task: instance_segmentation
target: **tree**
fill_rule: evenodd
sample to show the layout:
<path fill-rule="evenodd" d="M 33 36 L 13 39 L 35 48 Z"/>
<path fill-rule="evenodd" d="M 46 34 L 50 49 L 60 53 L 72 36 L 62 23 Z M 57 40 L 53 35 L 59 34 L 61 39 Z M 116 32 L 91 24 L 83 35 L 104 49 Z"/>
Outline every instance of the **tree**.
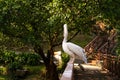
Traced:
<path fill-rule="evenodd" d="M 53 27 L 48 25 L 48 20 L 47 20 L 49 17 L 50 16 L 48 11 L 45 7 L 45 5 L 49 2 L 47 1 L 31 0 L 32 1 L 20 0 L 1 0 L 0 3 L 0 22 L 0 27 L 1 25 L 0 31 L 4 34 L 10 38 L 14 38 L 14 39 L 18 40 L 26 45 L 31 46 L 34 48 L 35 52 L 39 54 L 42 58 L 45 64 L 47 72 L 47 78 L 51 80 L 58 80 L 58 76 L 56 66 L 51 59 L 51 55 L 49 55 L 46 57 L 44 52 L 43 51 L 43 43 L 47 42 L 45 44 L 49 46 L 48 49 L 49 50 L 48 54 L 53 54 L 51 47 L 48 45 L 52 43 L 48 43 L 51 39 L 50 27 Z M 49 32 L 50 34 L 48 34 Z"/>
<path fill-rule="evenodd" d="M 120 5 L 119 6 L 120 2 L 119 0 L 100 0 L 99 4 L 100 3 L 99 7 L 100 6 L 100 8 L 99 8 L 102 16 L 105 21 L 107 20 L 109 26 L 111 26 L 117 29 L 118 36 L 117 34 L 118 38 L 118 42 L 117 40 L 118 43 L 117 48 L 116 50 L 119 55 L 120 51 L 120 48 L 119 50 L 120 44 L 120 34 L 119 36 L 120 32 L 120 17 L 119 12 L 120 14 L 120 7 L 119 9 Z"/>
<path fill-rule="evenodd" d="M 62 40 L 62 33 L 63 35 L 62 29 L 63 31 L 62 27 L 64 23 L 67 23 L 69 27 L 69 33 L 73 32 L 74 34 L 69 38 L 71 39 L 77 34 L 80 32 L 84 33 L 88 33 L 90 30 L 93 23 L 94 25 L 94 21 L 100 17 L 109 19 L 110 23 L 110 16 L 109 14 L 106 18 L 106 11 L 102 11 L 102 9 L 105 5 L 106 9 L 109 7 L 107 3 L 106 5 L 105 2 L 101 0 L 102 1 L 96 0 L 61 0 L 29 0 L 1 0 L 0 3 L 0 32 L 11 39 L 11 38 L 16 39 L 14 40 L 20 42 L 23 44 L 28 46 L 32 46 L 35 52 L 39 54 L 42 58 L 46 67 L 47 73 L 47 78 L 50 80 L 56 80 L 60 79 L 58 77 L 56 66 L 53 61 L 53 55 L 54 47 L 61 44 Z M 115 17 L 112 17 L 112 20 L 116 20 Z M 47 50 L 47 56 L 45 56 L 46 52 Z M 104 4 L 104 6 L 102 5 L 100 4 Z M 115 6 L 116 4 L 112 5 Z M 112 14 L 111 14 L 111 15 L 115 16 Z M 111 1 L 113 0 L 108 0 Z"/>

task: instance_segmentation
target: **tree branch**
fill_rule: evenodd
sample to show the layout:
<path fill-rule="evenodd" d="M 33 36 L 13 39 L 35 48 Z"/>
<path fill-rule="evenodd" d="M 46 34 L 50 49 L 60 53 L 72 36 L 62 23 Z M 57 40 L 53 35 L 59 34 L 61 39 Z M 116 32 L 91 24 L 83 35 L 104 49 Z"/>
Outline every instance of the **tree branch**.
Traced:
<path fill-rule="evenodd" d="M 79 29 L 68 41 L 71 41 L 80 31 Z M 52 47 L 54 47 L 58 46 L 62 44 L 62 40 L 60 43 L 52 45 L 54 46 Z"/>

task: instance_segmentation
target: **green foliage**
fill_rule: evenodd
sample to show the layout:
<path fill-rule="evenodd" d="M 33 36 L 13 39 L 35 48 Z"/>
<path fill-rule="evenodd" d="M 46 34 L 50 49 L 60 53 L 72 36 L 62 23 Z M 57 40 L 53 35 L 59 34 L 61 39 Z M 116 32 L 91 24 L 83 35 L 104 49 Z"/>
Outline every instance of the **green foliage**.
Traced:
<path fill-rule="evenodd" d="M 39 65 L 40 63 L 40 59 L 41 59 L 40 55 L 32 53 L 21 53 L 23 54 L 18 54 L 18 57 L 16 57 L 16 61 L 17 59 L 21 64 L 26 65 L 33 65 L 31 66 L 35 65 Z"/>
<path fill-rule="evenodd" d="M 2 65 L 6 65 L 13 62 L 17 62 L 16 61 L 23 65 L 39 65 L 40 63 L 40 59 L 41 59 L 39 55 L 38 54 L 30 53 L 22 53 L 16 54 L 15 52 L 11 51 L 3 51 L 5 52 L 1 52 L 0 57 L 0 61 Z"/>
<path fill-rule="evenodd" d="M 4 75 L 8 72 L 6 72 L 6 68 L 2 66 L 0 68 L 0 75 Z"/>
<path fill-rule="evenodd" d="M 33 65 L 31 66 L 35 65 L 39 65 L 40 63 L 40 59 L 41 59 L 39 55 L 37 54 L 26 53 L 22 53 L 21 55 L 20 53 L 18 57 L 16 57 L 16 61 L 17 59 L 21 64 L 26 65 Z"/>
<path fill-rule="evenodd" d="M 4 64 L 3 52 L 2 54 L 0 51 L 0 64 Z"/>
<path fill-rule="evenodd" d="M 22 64 L 27 64 L 27 62 L 26 62 L 28 57 L 27 54 L 23 54 L 25 53 L 21 54 L 17 54 L 20 55 L 15 58 L 15 59 Z"/>
<path fill-rule="evenodd" d="M 8 64 L 7 67 L 7 74 L 10 78 L 10 80 L 18 80 L 19 79 L 17 75 L 15 74 L 17 74 L 16 71 L 19 70 L 23 70 L 23 66 L 18 62 L 12 62 Z M 19 74 L 21 74 L 20 72 Z"/>
<path fill-rule="evenodd" d="M 69 60 L 69 55 L 65 53 L 62 53 L 62 59 L 63 65 L 65 63 L 66 64 Z"/>
<path fill-rule="evenodd" d="M 35 42 L 37 41 L 34 40 L 40 39 L 37 42 L 38 42 L 43 39 L 41 39 L 34 36 L 35 35 L 40 37 L 41 31 L 44 27 L 45 26 L 42 25 L 46 24 L 41 22 L 47 21 L 46 20 L 47 15 L 45 15 L 46 11 L 45 13 L 46 9 L 45 10 L 44 6 L 40 6 L 46 2 L 40 2 L 39 4 L 38 0 L 33 0 L 29 1 L 23 0 L 16 0 L 18 1 L 14 0 L 11 1 L 7 0 L 1 0 L 0 5 L 1 3 L 1 23 L 0 25 L 2 26 L 1 29 L 3 32 L 10 36 L 21 38 L 22 42 L 28 43 Z M 34 35 L 34 30 L 35 32 L 36 33 L 38 31 L 39 34 L 35 34 Z M 6 32 L 3 31 L 6 29 Z M 7 19 L 4 18 L 8 17 L 7 18 Z M 42 27 L 40 26 L 44 26 L 43 27 Z"/>
<path fill-rule="evenodd" d="M 83 33 L 89 33 L 91 27 L 94 23 L 95 20 L 99 20 L 100 18 L 104 19 L 108 19 L 109 23 L 113 21 L 114 25 L 116 21 L 118 24 L 118 18 L 117 18 L 120 11 L 119 8 L 119 0 L 114 0 L 116 1 L 110 0 L 106 1 L 102 0 L 101 1 L 97 0 L 86 0 L 88 1 L 82 0 L 68 0 L 70 1 L 62 0 L 54 0 L 50 1 L 46 0 L 45 1 L 41 0 L 30 0 L 32 1 L 24 0 L 11 0 L 13 1 L 7 0 L 1 0 L 0 3 L 0 27 L 1 25 L 0 32 L 10 38 L 8 39 L 15 38 L 13 39 L 14 41 L 12 42 L 18 45 L 17 42 L 20 42 L 28 46 L 31 45 L 33 48 L 35 45 L 39 45 L 46 49 L 46 47 L 49 49 L 62 41 L 62 27 L 64 23 L 67 23 L 69 27 L 69 33 L 74 32 L 80 31 Z M 112 7 L 111 5 L 112 3 Z M 47 43 L 47 47 L 46 45 Z"/>
<path fill-rule="evenodd" d="M 14 61 L 16 62 L 12 62 L 7 65 L 7 67 L 8 71 L 12 71 L 13 72 L 17 70 L 18 69 L 23 69 L 22 64 L 18 62 Z"/>
<path fill-rule="evenodd" d="M 113 22 L 117 20 L 119 20 L 120 16 L 119 17 L 120 8 L 119 10 L 120 4 L 119 6 L 120 2 L 119 0 L 104 0 L 100 2 L 100 5 L 101 13 L 104 14 L 105 17 L 113 21 Z"/>
<path fill-rule="evenodd" d="M 3 53 L 1 50 L 0 56 L 0 60 L 1 64 L 7 64 L 13 62 L 14 62 L 14 57 L 16 57 L 16 56 L 15 52 L 10 51 L 12 52 L 5 51 Z"/>
<path fill-rule="evenodd" d="M 62 34 L 60 34 L 62 30 L 61 25 L 62 27 L 64 23 L 68 23 L 71 29 L 75 28 L 74 31 L 79 31 L 79 30 L 85 33 L 89 32 L 91 27 L 94 22 L 95 19 L 100 19 L 97 17 L 108 19 L 111 23 L 113 20 L 113 23 L 119 20 L 119 11 L 120 13 L 119 5 L 120 1 L 118 0 L 112 1 L 114 0 L 100 0 L 102 1 L 96 0 L 86 0 L 88 1 L 80 0 L 68 0 L 70 1 L 62 0 L 54 0 L 50 1 L 46 0 L 45 1 L 41 0 L 30 0 L 32 1 L 24 0 L 11 0 L 13 1 L 5 0 L 1 0 L 0 3 L 0 26 L 1 26 L 0 31 L 5 34 L 11 37 L 14 37 L 20 39 L 20 41 L 26 44 L 32 44 L 32 45 L 36 44 L 43 45 L 42 43 L 45 41 L 50 44 L 49 45 L 48 47 L 53 45 L 59 42 L 59 40 L 63 37 L 59 36 Z"/>
<path fill-rule="evenodd" d="M 15 59 L 14 59 L 16 56 L 15 52 L 11 51 L 7 52 L 9 51 L 4 51 L 3 55 L 4 53 L 3 57 L 6 65 L 7 64 L 15 61 Z"/>
<path fill-rule="evenodd" d="M 7 76 L 1 75 L 0 76 L 0 80 L 8 80 L 9 78 Z"/>
<path fill-rule="evenodd" d="M 24 66 L 25 69 L 29 70 L 29 72 L 28 76 L 25 77 L 25 80 L 37 79 L 38 80 L 45 80 L 46 73 L 45 66 L 43 64 L 39 66 Z"/>
<path fill-rule="evenodd" d="M 45 79 L 43 75 L 45 75 L 46 70 L 45 72 L 45 66 L 44 65 L 36 66 L 30 66 L 26 65 L 26 66 L 22 66 L 21 69 L 23 67 L 23 69 L 28 70 L 27 76 L 26 74 L 24 77 L 20 77 L 14 76 L 17 74 L 13 74 L 13 77 L 11 73 L 11 75 L 7 75 L 6 72 L 7 71 L 6 67 L 0 67 L 0 80 L 13 80 L 13 78 L 17 80 L 25 80 L 23 79 L 28 80 L 30 80 L 34 78 L 35 79 L 40 79 L 41 80 L 42 77 L 42 80 L 44 80 Z M 19 64 L 15 62 L 16 63 L 9 64 L 10 66 L 15 65 L 16 67 L 16 64 L 20 65 L 22 64 Z M 15 68 L 14 66 L 13 68 Z M 21 74 L 20 72 L 19 74 Z M 20 69 L 20 68 L 19 67 L 19 69 Z"/>
<path fill-rule="evenodd" d="M 27 64 L 32 65 L 36 65 L 40 64 L 39 60 L 40 62 L 40 56 L 38 55 L 30 54 L 29 56 L 28 54 Z"/>
<path fill-rule="evenodd" d="M 93 24 L 91 19 L 93 19 L 91 18 L 95 16 L 100 12 L 97 10 L 98 6 L 99 6 L 97 1 L 91 0 L 85 1 L 73 0 L 75 1 L 71 0 L 68 1 L 64 0 L 53 0 L 52 2 L 47 5 L 47 10 L 48 8 L 50 15 L 51 13 L 51 17 L 49 18 L 49 22 L 54 25 L 55 24 L 57 23 L 59 25 L 65 23 L 70 24 L 68 25 L 72 28 L 76 28 L 77 30 L 88 32 L 90 27 L 88 27 L 92 25 L 90 24 Z M 60 22 L 57 22 L 58 21 Z"/>
<path fill-rule="evenodd" d="M 68 61 L 69 61 L 69 55 L 65 53 L 62 53 L 61 57 L 62 55 L 62 64 L 59 68 L 58 66 L 58 72 L 61 73 L 63 72 L 66 66 Z"/>
<path fill-rule="evenodd" d="M 62 38 L 62 32 L 61 34 L 63 24 L 66 23 L 68 23 L 70 28 L 69 29 L 70 33 L 74 29 L 75 33 L 76 31 L 89 32 L 91 24 L 93 24 L 91 19 L 98 14 L 98 2 L 93 0 L 88 1 L 68 0 L 70 1 L 62 0 L 64 1 L 58 0 L 52 0 L 51 2 L 38 0 L 33 0 L 29 1 L 23 0 L 15 0 L 9 1 L 5 0 L 1 0 L 0 4 L 1 6 L 1 20 L 0 25 L 2 26 L 0 29 L 1 33 L 2 31 L 6 36 L 17 38 L 19 41 L 24 43 L 25 44 L 29 44 L 33 46 L 35 45 L 39 45 L 44 46 L 46 47 L 44 42 L 46 42 L 48 48 L 56 44 L 61 42 Z"/>
<path fill-rule="evenodd" d="M 29 70 L 30 74 L 33 73 L 31 74 L 36 74 L 43 71 L 44 73 L 45 69 L 45 66 L 43 65 L 39 65 L 41 66 L 25 66 L 24 68 L 28 70 Z"/>

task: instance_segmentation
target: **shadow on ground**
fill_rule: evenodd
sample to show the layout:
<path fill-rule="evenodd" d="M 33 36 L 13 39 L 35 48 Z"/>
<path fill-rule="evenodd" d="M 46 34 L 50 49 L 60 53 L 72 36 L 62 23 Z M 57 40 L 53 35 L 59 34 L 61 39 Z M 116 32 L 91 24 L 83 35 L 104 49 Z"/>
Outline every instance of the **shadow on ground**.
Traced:
<path fill-rule="evenodd" d="M 82 64 L 80 65 L 75 63 L 74 66 L 74 80 L 120 80 L 120 79 L 117 79 L 116 76 L 111 75 L 108 71 L 104 70 L 100 67 L 99 66 L 95 66 L 88 64 Z"/>

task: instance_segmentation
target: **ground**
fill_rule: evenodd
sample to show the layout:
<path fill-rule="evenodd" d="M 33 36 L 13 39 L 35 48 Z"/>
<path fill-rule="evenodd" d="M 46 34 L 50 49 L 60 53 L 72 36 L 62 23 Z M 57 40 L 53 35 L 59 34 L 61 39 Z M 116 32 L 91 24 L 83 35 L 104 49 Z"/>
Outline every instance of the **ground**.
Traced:
<path fill-rule="evenodd" d="M 104 69 L 100 66 L 93 65 L 89 63 L 87 64 L 81 64 L 81 66 L 77 65 L 80 63 L 77 61 L 79 63 L 75 63 L 74 66 L 74 80 L 120 80 L 120 79 L 119 79 L 115 76 L 111 74 L 110 75 L 110 71 L 109 73 L 106 69 Z M 85 70 L 82 69 L 83 67 L 84 69 Z"/>

